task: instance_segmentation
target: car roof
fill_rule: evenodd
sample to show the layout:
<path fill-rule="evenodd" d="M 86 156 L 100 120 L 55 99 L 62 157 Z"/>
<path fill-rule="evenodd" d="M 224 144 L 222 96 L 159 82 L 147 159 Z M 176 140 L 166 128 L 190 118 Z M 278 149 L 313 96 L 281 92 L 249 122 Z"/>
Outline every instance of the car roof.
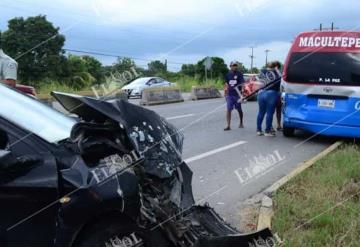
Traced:
<path fill-rule="evenodd" d="M 136 79 L 146 79 L 151 80 L 149 79 L 160 78 L 158 77 L 140 77 Z"/>

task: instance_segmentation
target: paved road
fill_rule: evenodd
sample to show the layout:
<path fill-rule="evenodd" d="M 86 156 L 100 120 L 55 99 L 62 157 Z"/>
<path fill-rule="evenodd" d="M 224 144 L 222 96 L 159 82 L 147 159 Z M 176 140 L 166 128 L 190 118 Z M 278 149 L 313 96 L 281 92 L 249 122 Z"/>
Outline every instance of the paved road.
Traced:
<path fill-rule="evenodd" d="M 306 141 L 311 135 L 304 133 L 299 133 L 297 138 L 284 138 L 280 132 L 275 138 L 267 137 L 259 137 L 255 135 L 256 129 L 255 124 L 257 109 L 257 102 L 250 102 L 242 106 L 246 117 L 244 121 L 245 129 L 237 128 L 239 120 L 237 113 L 233 112 L 232 130 L 224 133 L 225 121 L 225 111 L 224 99 L 213 99 L 193 102 L 189 101 L 177 104 L 154 106 L 148 107 L 166 118 L 177 127 L 183 131 L 185 138 L 183 156 L 193 171 L 193 188 L 195 199 L 200 200 L 204 198 L 228 221 L 233 224 L 238 225 L 239 218 L 237 214 L 240 208 L 241 202 L 253 195 L 260 192 L 296 167 L 300 162 L 308 159 L 320 152 L 335 140 L 324 138 L 314 138 Z M 248 181 L 240 170 L 249 167 L 251 162 L 257 157 L 271 155 L 280 157 L 272 167 L 265 171 L 270 171 L 266 174 L 262 173 Z M 242 182 L 235 172 L 237 170 L 243 180 Z"/>
<path fill-rule="evenodd" d="M 311 134 L 299 133 L 295 138 L 284 138 L 280 132 L 275 138 L 269 137 L 257 137 L 255 123 L 257 107 L 257 102 L 250 102 L 242 106 L 245 114 L 244 129 L 237 128 L 239 120 L 236 112 L 233 112 L 232 130 L 227 132 L 223 131 L 225 123 L 225 105 L 224 98 L 198 101 L 187 101 L 180 103 L 147 107 L 166 118 L 183 132 L 185 137 L 183 156 L 193 171 L 193 188 L 195 199 L 200 202 L 207 201 L 231 224 L 238 226 L 239 222 L 238 212 L 242 202 L 251 196 L 257 194 L 296 167 L 299 163 L 312 157 L 330 145 L 335 140 L 318 137 L 307 140 Z M 276 162 L 263 172 L 250 179 L 243 171 L 247 168 L 251 171 L 250 167 L 256 157 L 262 156 L 266 157 L 272 154 Z M 259 172 L 265 166 L 254 168 Z M 138 99 L 130 101 L 137 103 Z M 235 170 L 240 174 L 240 179 Z"/>

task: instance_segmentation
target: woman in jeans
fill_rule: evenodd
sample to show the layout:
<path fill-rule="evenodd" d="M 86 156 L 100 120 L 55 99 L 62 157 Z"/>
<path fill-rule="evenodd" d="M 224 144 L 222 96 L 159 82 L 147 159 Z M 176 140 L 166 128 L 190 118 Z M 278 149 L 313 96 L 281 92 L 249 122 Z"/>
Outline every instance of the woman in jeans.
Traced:
<path fill-rule="evenodd" d="M 259 92 L 258 97 L 259 110 L 257 118 L 257 135 L 260 136 L 264 135 L 264 132 L 262 130 L 262 123 L 266 114 L 266 121 L 265 136 L 275 136 L 275 134 L 272 130 L 273 117 L 276 107 L 280 93 L 281 74 L 280 73 L 280 64 L 277 60 L 269 64 L 267 69 L 263 71 L 261 76 L 265 82 L 266 85 L 271 84 L 271 86 L 267 87 Z"/>

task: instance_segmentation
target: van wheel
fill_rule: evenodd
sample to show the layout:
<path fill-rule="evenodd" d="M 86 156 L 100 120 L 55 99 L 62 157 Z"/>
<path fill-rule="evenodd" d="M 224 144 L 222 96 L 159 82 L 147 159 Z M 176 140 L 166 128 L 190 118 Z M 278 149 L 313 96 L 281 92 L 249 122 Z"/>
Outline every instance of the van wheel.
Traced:
<path fill-rule="evenodd" d="M 295 128 L 285 127 L 283 127 L 283 135 L 286 137 L 290 137 L 294 136 Z"/>
<path fill-rule="evenodd" d="M 124 220 L 109 220 L 97 223 L 88 228 L 80 235 L 78 240 L 74 245 L 74 247 L 108 247 L 127 246 L 146 247 L 145 240 L 143 237 L 143 235 L 135 225 L 124 222 Z"/>

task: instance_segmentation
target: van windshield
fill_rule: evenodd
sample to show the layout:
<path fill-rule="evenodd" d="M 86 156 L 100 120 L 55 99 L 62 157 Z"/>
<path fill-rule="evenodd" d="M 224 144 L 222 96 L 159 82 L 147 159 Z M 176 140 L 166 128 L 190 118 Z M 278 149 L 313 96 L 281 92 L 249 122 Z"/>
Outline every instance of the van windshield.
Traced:
<path fill-rule="evenodd" d="M 286 81 L 289 82 L 301 83 L 334 85 L 360 86 L 360 53 L 346 53 L 324 52 L 310 53 L 312 52 L 296 52 L 291 55 L 286 72 Z"/>

